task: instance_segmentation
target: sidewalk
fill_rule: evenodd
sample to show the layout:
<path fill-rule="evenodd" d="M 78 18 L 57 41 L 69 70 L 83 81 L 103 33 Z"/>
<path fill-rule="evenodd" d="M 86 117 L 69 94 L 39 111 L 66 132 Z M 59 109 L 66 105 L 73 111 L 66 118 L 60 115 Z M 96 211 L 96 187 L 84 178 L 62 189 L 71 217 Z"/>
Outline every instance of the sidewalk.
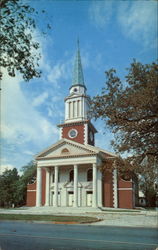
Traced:
<path fill-rule="evenodd" d="M 53 215 L 82 216 L 86 216 L 95 217 L 101 220 L 101 221 L 95 223 L 91 223 L 88 225 L 100 226 L 104 225 L 105 226 L 117 226 L 138 227 L 147 227 L 158 228 L 158 211 L 139 210 L 111 209 L 107 208 L 107 210 L 101 211 L 100 209 L 90 208 L 87 212 L 87 208 L 66 208 L 60 207 L 56 208 L 52 207 L 43 207 L 37 208 L 35 207 L 31 208 L 25 207 L 21 207 L 23 208 L 15 209 L 0 209 L 0 214 L 42 214 Z"/>

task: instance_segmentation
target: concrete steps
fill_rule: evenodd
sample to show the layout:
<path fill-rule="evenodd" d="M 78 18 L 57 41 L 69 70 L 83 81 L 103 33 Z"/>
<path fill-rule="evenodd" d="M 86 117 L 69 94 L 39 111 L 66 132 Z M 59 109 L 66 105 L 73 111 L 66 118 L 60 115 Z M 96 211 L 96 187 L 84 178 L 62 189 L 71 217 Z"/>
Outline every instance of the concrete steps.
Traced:
<path fill-rule="evenodd" d="M 34 214 L 32 213 L 40 214 L 40 213 L 44 214 L 48 213 L 53 214 L 53 213 L 72 214 L 76 214 L 76 213 L 78 214 L 98 212 L 102 211 L 98 208 L 86 207 L 76 207 L 78 208 L 70 207 L 54 207 L 48 206 L 50 207 L 46 207 L 42 206 L 44 207 L 35 207 L 27 208 L 27 212 L 30 213 Z"/>

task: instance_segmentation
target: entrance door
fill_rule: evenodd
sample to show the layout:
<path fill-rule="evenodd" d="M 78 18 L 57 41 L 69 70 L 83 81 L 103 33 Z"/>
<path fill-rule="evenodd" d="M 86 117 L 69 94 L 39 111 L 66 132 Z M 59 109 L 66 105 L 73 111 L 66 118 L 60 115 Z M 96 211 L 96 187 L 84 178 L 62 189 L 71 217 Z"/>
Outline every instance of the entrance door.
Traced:
<path fill-rule="evenodd" d="M 73 206 L 74 200 L 74 192 L 73 191 L 69 191 L 68 194 L 68 206 Z"/>
<path fill-rule="evenodd" d="M 53 190 L 51 197 L 51 205 L 54 206 L 55 202 L 55 197 L 54 192 Z M 60 192 L 58 192 L 58 206 L 62 205 L 60 203 Z"/>
<path fill-rule="evenodd" d="M 92 198 L 93 194 L 92 196 L 93 192 L 91 191 L 87 191 L 87 195 L 86 193 L 87 199 L 87 206 L 91 207 L 92 205 Z"/>

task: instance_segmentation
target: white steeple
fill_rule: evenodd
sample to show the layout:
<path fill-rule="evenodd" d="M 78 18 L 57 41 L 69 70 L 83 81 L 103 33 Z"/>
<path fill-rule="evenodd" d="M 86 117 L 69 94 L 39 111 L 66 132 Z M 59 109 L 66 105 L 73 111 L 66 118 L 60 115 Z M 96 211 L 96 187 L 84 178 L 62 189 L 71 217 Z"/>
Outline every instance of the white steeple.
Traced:
<path fill-rule="evenodd" d="M 70 88 L 70 95 L 66 98 L 65 99 L 65 121 L 66 123 L 70 122 L 87 120 L 88 118 L 88 113 L 90 104 L 89 103 L 90 99 L 89 98 L 86 94 L 86 87 L 84 83 L 84 79 L 83 74 L 81 59 L 80 55 L 79 42 L 78 43 L 77 51 L 76 55 L 73 74 L 72 84 Z"/>

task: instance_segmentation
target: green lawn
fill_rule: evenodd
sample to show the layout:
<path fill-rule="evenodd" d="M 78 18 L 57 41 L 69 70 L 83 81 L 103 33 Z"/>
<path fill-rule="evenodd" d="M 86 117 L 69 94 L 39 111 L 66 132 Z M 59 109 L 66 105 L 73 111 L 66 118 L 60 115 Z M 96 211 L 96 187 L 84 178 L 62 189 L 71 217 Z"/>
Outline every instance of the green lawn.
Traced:
<path fill-rule="evenodd" d="M 63 216 L 45 215 L 38 215 L 14 214 L 0 214 L 0 220 L 18 220 L 35 221 L 43 221 L 60 222 L 66 222 L 83 223 L 90 223 L 99 221 L 98 219 L 93 217 L 79 216 Z"/>

